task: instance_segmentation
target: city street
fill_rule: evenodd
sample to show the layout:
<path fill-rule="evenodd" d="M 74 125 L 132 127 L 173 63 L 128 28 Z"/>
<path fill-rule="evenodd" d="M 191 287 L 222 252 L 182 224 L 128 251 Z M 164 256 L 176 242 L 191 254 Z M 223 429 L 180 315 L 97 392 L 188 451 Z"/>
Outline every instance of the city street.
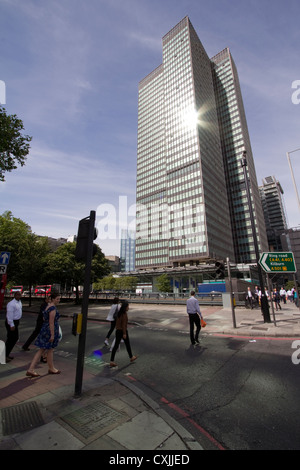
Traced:
<path fill-rule="evenodd" d="M 0 105 L 0 450 L 106 450 L 106 463 L 101 454 L 101 465 L 195 465 L 183 459 L 151 459 L 139 452 L 192 454 L 197 459 L 199 450 L 300 450 L 300 240 L 299 199 L 300 147 L 299 137 L 300 79 L 296 50 L 299 36 L 300 1 L 211 1 L 76 1 L 0 0 L 1 56 Z M 111 355 L 113 339 L 118 341 Z"/>
<path fill-rule="evenodd" d="M 161 321 L 152 321 L 148 311 L 143 324 L 137 322 L 130 325 L 129 332 L 133 353 L 139 356 L 134 365 L 129 365 L 125 345 L 121 344 L 121 351 L 116 354 L 115 360 L 119 366 L 115 369 L 109 369 L 110 351 L 103 343 L 110 324 L 104 321 L 88 320 L 85 368 L 100 377 L 118 376 L 131 382 L 162 407 L 194 436 L 204 449 L 247 449 L 251 450 L 268 449 L 299 449 L 299 441 L 300 435 L 298 419 L 300 409 L 298 396 L 300 383 L 299 365 L 292 363 L 292 345 L 293 339 L 264 337 L 258 338 L 209 334 L 202 330 L 200 345 L 194 347 L 189 344 L 188 320 L 183 314 L 181 318 L 181 327 L 174 328 L 174 314 L 170 308 L 168 318 L 166 310 Z M 78 337 L 71 335 L 71 318 L 62 318 L 63 339 L 55 354 L 70 360 L 70 367 L 76 367 Z M 27 314 L 23 316 L 21 332 L 23 340 L 31 332 L 35 319 L 35 315 Z M 4 332 L 2 323 L 0 330 L 1 338 Z M 33 349 L 27 353 L 29 359 L 32 355 Z"/>

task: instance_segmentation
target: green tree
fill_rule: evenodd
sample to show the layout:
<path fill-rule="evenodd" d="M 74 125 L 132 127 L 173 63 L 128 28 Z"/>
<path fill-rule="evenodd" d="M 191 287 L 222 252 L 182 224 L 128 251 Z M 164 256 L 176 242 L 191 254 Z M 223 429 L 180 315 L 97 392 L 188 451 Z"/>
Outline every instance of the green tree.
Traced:
<path fill-rule="evenodd" d="M 171 292 L 171 287 L 170 280 L 167 274 L 163 274 L 157 278 L 155 283 L 157 288 L 160 292 Z"/>
<path fill-rule="evenodd" d="M 125 276 L 121 278 L 122 280 L 122 289 L 125 290 L 132 291 L 136 289 L 138 278 L 134 276 Z"/>
<path fill-rule="evenodd" d="M 114 290 L 115 288 L 115 279 L 112 274 L 109 275 L 104 277 L 100 280 L 99 281 L 94 283 L 94 289 L 97 290 Z"/>
<path fill-rule="evenodd" d="M 94 290 L 106 290 L 127 291 L 131 291 L 135 289 L 138 281 L 137 277 L 133 276 L 115 277 L 111 274 L 110 275 L 105 277 L 98 282 L 96 282 L 93 286 Z"/>
<path fill-rule="evenodd" d="M 117 277 L 115 278 L 114 279 L 114 290 L 119 291 L 125 290 L 124 289 L 124 285 L 123 278 L 121 277 Z"/>
<path fill-rule="evenodd" d="M 286 291 L 292 289 L 294 286 L 295 288 L 295 282 L 292 280 L 290 280 L 286 282 L 285 287 Z"/>
<path fill-rule="evenodd" d="M 83 262 L 77 262 L 75 256 L 76 242 L 62 244 L 56 251 L 48 255 L 46 267 L 48 282 L 55 283 L 61 283 L 59 284 L 70 282 L 76 289 L 76 301 L 79 302 L 79 286 L 84 284 L 85 266 Z M 97 252 L 92 261 L 91 278 L 92 283 L 97 281 L 110 271 L 107 261 L 99 247 L 97 247 Z"/>
<path fill-rule="evenodd" d="M 9 172 L 17 168 L 18 164 L 22 166 L 24 165 L 30 149 L 30 142 L 33 138 L 27 135 L 23 135 L 21 131 L 24 130 L 23 122 L 15 115 L 7 115 L 5 108 L 0 106 L 0 181 L 5 181 L 5 172 Z"/>
<path fill-rule="evenodd" d="M 40 282 L 45 277 L 46 258 L 50 251 L 49 243 L 47 237 L 40 237 L 34 234 L 29 233 L 25 239 L 21 250 L 21 254 L 22 262 L 20 265 L 20 278 L 22 279 L 22 283 L 28 286 L 30 294 L 29 300 L 29 304 L 31 304 L 31 289 L 33 285 Z"/>
<path fill-rule="evenodd" d="M 15 284 L 23 283 L 22 276 L 22 269 L 24 253 L 26 250 L 27 239 L 31 233 L 31 228 L 24 222 L 20 219 L 14 217 L 10 211 L 5 211 L 0 217 L 0 251 L 6 251 L 11 253 L 9 264 L 7 270 L 7 276 L 10 283 Z"/>

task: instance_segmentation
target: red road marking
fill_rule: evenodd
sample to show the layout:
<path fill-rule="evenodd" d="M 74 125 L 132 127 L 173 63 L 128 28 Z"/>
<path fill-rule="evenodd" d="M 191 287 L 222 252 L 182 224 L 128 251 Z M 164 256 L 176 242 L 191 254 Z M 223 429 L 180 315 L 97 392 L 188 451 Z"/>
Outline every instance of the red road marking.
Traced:
<path fill-rule="evenodd" d="M 162 397 L 161 400 L 162 402 L 177 412 L 182 416 L 185 418 L 195 427 L 207 438 L 220 450 L 225 450 L 225 448 L 203 428 L 199 425 L 190 417 L 188 413 L 187 413 L 183 410 L 173 403 L 169 402 L 166 398 Z"/>

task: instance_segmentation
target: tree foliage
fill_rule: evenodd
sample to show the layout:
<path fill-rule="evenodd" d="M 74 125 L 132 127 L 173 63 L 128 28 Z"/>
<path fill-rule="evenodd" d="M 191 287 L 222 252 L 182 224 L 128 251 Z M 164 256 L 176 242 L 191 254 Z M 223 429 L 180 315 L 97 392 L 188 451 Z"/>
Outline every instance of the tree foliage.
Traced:
<path fill-rule="evenodd" d="M 15 115 L 7 115 L 5 108 L 0 106 L 0 181 L 5 181 L 5 172 L 9 172 L 17 168 L 18 164 L 22 166 L 24 165 L 30 149 L 31 136 L 21 134 L 24 129 L 23 122 Z"/>
<path fill-rule="evenodd" d="M 85 269 L 84 263 L 76 262 L 75 257 L 76 242 L 63 244 L 53 252 L 50 248 L 47 237 L 40 237 L 32 233 L 31 228 L 24 222 L 20 219 L 14 218 L 11 212 L 9 210 L 0 216 L 0 251 L 6 251 L 11 253 L 10 261 L 8 267 L 7 274 L 9 285 L 23 285 L 30 289 L 35 284 L 51 284 L 58 283 L 68 287 L 75 286 L 78 294 L 78 287 L 84 283 Z M 96 282 L 110 272 L 109 264 L 99 246 L 97 252 L 92 261 L 91 282 Z"/>
<path fill-rule="evenodd" d="M 107 291 L 105 290 L 124 291 L 131 291 L 135 290 L 138 281 L 137 277 L 133 276 L 127 276 L 115 277 L 111 274 L 105 277 L 99 281 L 93 284 L 93 290 L 102 290 Z"/>
<path fill-rule="evenodd" d="M 172 292 L 170 280 L 167 274 L 163 274 L 157 278 L 155 283 L 158 290 L 158 291 L 163 292 Z"/>
<path fill-rule="evenodd" d="M 22 279 L 21 272 L 23 264 L 23 257 L 26 250 L 26 241 L 31 233 L 30 227 L 20 219 L 14 217 L 10 211 L 5 211 L 0 217 L 0 251 L 6 251 L 11 253 L 10 261 L 7 270 L 8 279 L 15 284 L 18 284 Z"/>
<path fill-rule="evenodd" d="M 52 283 L 68 284 L 74 286 L 76 289 L 76 297 L 79 298 L 79 286 L 84 284 L 85 270 L 85 266 L 83 262 L 78 262 L 75 258 L 76 242 L 62 244 L 56 251 L 48 255 L 46 264 L 47 282 Z M 104 276 L 109 273 L 110 269 L 107 261 L 99 246 L 97 248 L 97 252 L 92 261 L 91 278 L 91 282 L 97 281 Z"/>
<path fill-rule="evenodd" d="M 45 270 L 47 257 L 50 252 L 50 246 L 47 237 L 40 237 L 30 232 L 25 239 L 22 247 L 20 255 L 22 259 L 22 262 L 19 266 L 19 275 L 24 285 L 28 286 L 30 292 L 33 286 L 38 283 L 42 283 L 46 281 L 45 276 Z"/>

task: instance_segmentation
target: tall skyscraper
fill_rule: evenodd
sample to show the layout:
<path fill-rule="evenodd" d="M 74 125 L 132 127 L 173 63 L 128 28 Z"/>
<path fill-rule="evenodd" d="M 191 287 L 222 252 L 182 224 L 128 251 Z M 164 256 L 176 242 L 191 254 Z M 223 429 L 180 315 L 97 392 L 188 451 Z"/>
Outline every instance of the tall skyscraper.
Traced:
<path fill-rule="evenodd" d="M 268 240 L 269 248 L 270 251 L 280 251 L 283 249 L 281 239 L 281 235 L 287 230 L 286 213 L 283 200 L 283 190 L 280 184 L 273 175 L 273 177 L 269 176 L 263 180 L 263 185 L 259 187 L 260 196 L 261 198 L 265 221 Z"/>
<path fill-rule="evenodd" d="M 120 267 L 121 271 L 126 272 L 130 272 L 135 270 L 135 232 L 128 230 L 122 230 L 121 233 L 120 256 Z"/>
<path fill-rule="evenodd" d="M 249 177 L 260 243 L 266 247 L 266 236 L 254 165 L 236 70 L 230 54 L 227 48 L 210 61 L 188 17 L 186 17 L 163 37 L 163 63 L 140 82 L 139 87 L 137 178 L 136 255 L 136 269 L 166 266 L 194 265 L 202 261 L 229 259 L 238 262 L 255 262 L 255 254 L 241 161 L 243 149 L 247 151 Z"/>

